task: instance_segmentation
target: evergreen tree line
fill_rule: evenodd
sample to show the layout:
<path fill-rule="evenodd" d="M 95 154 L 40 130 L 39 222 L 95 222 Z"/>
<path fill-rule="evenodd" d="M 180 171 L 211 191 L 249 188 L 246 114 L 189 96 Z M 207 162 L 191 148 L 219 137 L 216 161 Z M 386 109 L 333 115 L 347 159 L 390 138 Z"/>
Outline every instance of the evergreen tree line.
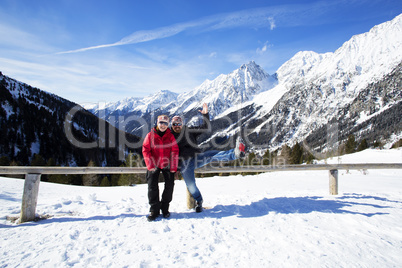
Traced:
<path fill-rule="evenodd" d="M 74 146 L 69 140 L 64 128 L 66 117 L 71 110 L 76 104 L 9 78 L 0 74 L 0 165 L 7 166 L 85 166 L 89 165 L 104 166 L 120 166 L 124 161 L 119 160 L 120 154 L 119 150 L 125 150 L 119 143 L 119 137 L 124 136 L 129 143 L 139 142 L 140 138 L 123 132 L 103 121 L 83 109 L 76 113 L 71 123 L 71 132 L 75 139 L 84 143 L 97 141 L 99 133 L 99 124 L 103 122 L 106 130 L 105 137 L 105 146 L 86 149 Z M 79 175 L 51 175 L 43 176 L 42 180 L 72 184 L 83 185 L 85 180 Z M 141 153 L 141 148 L 134 148 L 133 153 Z M 107 176 L 110 185 L 112 183 L 111 177 Z"/>

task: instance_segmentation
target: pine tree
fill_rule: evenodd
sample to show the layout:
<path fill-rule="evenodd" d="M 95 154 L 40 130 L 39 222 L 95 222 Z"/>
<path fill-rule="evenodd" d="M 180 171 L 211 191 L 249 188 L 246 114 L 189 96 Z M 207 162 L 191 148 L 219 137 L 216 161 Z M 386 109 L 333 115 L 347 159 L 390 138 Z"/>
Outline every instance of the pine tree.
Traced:
<path fill-rule="evenodd" d="M 134 184 L 140 184 L 144 182 L 145 182 L 145 174 L 122 174 L 117 176 L 119 177 L 117 179 L 115 175 L 112 179 L 112 185 L 124 186 Z M 125 162 L 121 167 L 141 167 L 142 165 L 142 160 L 140 156 L 136 154 L 130 153 L 128 153 L 130 154 L 126 157 Z"/>
<path fill-rule="evenodd" d="M 301 164 L 303 160 L 303 148 L 299 145 L 301 144 L 297 143 L 292 147 L 290 155 L 290 164 Z"/>
<path fill-rule="evenodd" d="M 271 159 L 272 155 L 270 151 L 268 150 L 264 153 L 262 163 L 264 165 L 270 165 L 271 163 Z"/>
<path fill-rule="evenodd" d="M 353 135 L 349 135 L 348 139 L 345 146 L 345 153 L 347 154 L 354 153 L 355 151 L 356 145 L 355 136 Z"/>
<path fill-rule="evenodd" d="M 42 156 L 38 154 L 34 154 L 34 156 L 31 162 L 31 166 L 46 166 L 46 163 Z"/>
<path fill-rule="evenodd" d="M 402 146 L 402 139 L 400 139 L 400 140 L 393 144 L 392 147 L 393 148 L 398 148 Z"/>
<path fill-rule="evenodd" d="M 100 186 L 111 186 L 109 180 L 107 176 L 103 177 L 102 182 L 101 180 Z"/>
<path fill-rule="evenodd" d="M 0 159 L 0 166 L 10 166 L 10 159 L 6 156 L 1 156 Z"/>
<path fill-rule="evenodd" d="M 312 154 L 308 151 L 307 150 L 304 154 L 304 159 L 306 159 L 306 163 L 308 164 L 312 164 L 314 159 L 315 159 L 314 155 Z"/>
<path fill-rule="evenodd" d="M 286 144 L 282 146 L 282 148 L 280 156 L 281 157 L 283 162 L 285 162 L 282 164 L 289 164 L 290 162 L 291 148 L 287 145 Z"/>
<path fill-rule="evenodd" d="M 85 174 L 83 177 L 83 185 L 86 186 L 99 186 L 98 175 L 96 174 Z M 95 162 L 91 160 L 88 164 L 88 167 L 95 167 Z"/>
<path fill-rule="evenodd" d="M 248 165 L 254 165 L 259 164 L 255 162 L 259 161 L 256 159 L 256 156 L 254 152 L 250 152 L 252 153 L 249 153 L 246 159 L 246 160 L 245 164 Z"/>
<path fill-rule="evenodd" d="M 47 161 L 46 166 L 52 167 L 50 166 L 56 166 L 56 161 L 52 158 L 51 158 Z"/>
<path fill-rule="evenodd" d="M 357 149 L 358 153 L 360 151 L 362 151 L 368 148 L 369 147 L 366 139 L 363 139 L 359 145 Z"/>

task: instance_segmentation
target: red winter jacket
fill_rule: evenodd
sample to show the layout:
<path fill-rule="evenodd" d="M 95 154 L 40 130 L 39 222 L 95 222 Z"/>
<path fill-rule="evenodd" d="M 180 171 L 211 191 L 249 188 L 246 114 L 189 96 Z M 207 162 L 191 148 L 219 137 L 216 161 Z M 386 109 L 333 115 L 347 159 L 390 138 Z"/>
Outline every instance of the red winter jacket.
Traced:
<path fill-rule="evenodd" d="M 170 172 L 177 172 L 178 163 L 179 149 L 175 139 L 169 128 L 166 130 L 163 136 L 159 136 L 155 128 L 153 128 L 146 136 L 144 140 L 142 150 L 144 159 L 148 170 L 150 170 L 157 167 L 162 169 L 170 166 Z"/>

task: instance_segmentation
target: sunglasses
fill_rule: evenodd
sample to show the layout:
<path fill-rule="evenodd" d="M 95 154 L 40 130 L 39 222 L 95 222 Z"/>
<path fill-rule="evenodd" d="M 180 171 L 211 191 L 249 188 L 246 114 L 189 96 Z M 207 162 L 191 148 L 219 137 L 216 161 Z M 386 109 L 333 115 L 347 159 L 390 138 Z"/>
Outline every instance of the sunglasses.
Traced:
<path fill-rule="evenodd" d="M 157 123 L 163 125 L 168 126 L 168 123 L 166 122 L 160 121 L 162 122 L 159 122 Z"/>
<path fill-rule="evenodd" d="M 174 123 L 171 125 L 176 126 L 182 126 L 182 124 L 180 123 Z"/>

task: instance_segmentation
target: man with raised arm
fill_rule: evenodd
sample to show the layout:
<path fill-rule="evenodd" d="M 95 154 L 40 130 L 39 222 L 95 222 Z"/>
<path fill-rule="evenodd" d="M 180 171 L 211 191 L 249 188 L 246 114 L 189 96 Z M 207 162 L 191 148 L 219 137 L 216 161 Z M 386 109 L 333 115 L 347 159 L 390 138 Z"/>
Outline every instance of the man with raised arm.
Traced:
<path fill-rule="evenodd" d="M 203 109 L 199 111 L 203 116 L 203 123 L 199 126 L 191 127 L 187 126 L 183 126 L 183 119 L 179 116 L 174 116 L 172 119 L 171 131 L 174 136 L 179 147 L 179 168 L 188 189 L 191 194 L 196 201 L 196 212 L 202 212 L 203 208 L 202 207 L 203 199 L 201 193 L 196 184 L 194 170 L 203 166 L 211 162 L 220 161 L 231 161 L 245 156 L 245 146 L 239 137 L 237 140 L 235 149 L 224 151 L 213 150 L 202 152 L 197 143 L 197 138 L 203 133 L 209 131 L 210 122 L 207 103 L 203 103 Z"/>

